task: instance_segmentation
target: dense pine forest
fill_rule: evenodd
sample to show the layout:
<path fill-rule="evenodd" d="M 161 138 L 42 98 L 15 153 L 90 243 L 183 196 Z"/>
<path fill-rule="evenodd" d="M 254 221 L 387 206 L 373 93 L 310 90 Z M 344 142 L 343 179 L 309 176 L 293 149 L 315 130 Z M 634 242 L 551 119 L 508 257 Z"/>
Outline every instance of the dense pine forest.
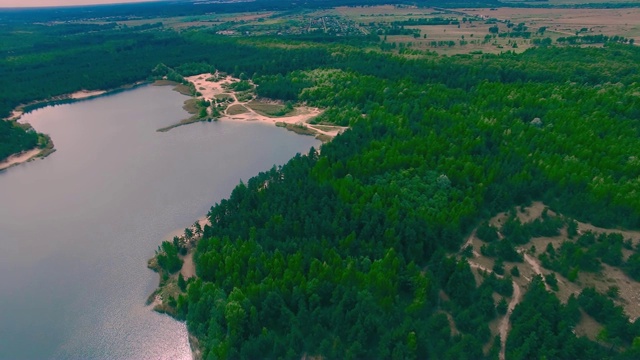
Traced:
<path fill-rule="evenodd" d="M 640 48 L 615 43 L 599 48 L 560 47 L 533 48 L 521 54 L 441 56 L 379 52 L 379 38 L 367 36 L 329 41 L 321 37 L 225 37 L 206 30 L 175 31 L 158 26 L 125 27 L 115 24 L 65 24 L 43 32 L 42 25 L 4 25 L 0 62 L 0 115 L 6 116 L 15 106 L 84 89 L 110 89 L 150 78 L 155 67 L 161 63 L 186 76 L 216 69 L 255 81 L 258 96 L 310 104 L 327 110 L 314 121 L 351 127 L 333 141 L 238 185 L 228 199 L 214 205 L 194 254 L 197 278 L 179 280 L 183 293 L 168 301 L 174 316 L 185 321 L 190 332 L 198 339 L 203 358 L 373 358 L 496 359 L 502 347 L 489 325 L 505 313 L 505 299 L 515 295 L 513 285 L 502 269 L 478 279 L 461 247 L 474 229 L 487 245 L 486 254 L 511 262 L 522 261 L 511 243 L 526 244 L 532 236 L 571 230 L 575 220 L 607 228 L 640 229 L 640 94 Z M 505 351 L 506 359 L 632 359 L 640 356 L 640 322 L 629 318 L 610 297 L 589 287 L 562 302 L 550 288 L 555 278 L 532 277 L 520 303 L 513 310 Z M 549 249 L 541 259 L 543 266 L 567 275 L 598 270 L 587 267 L 595 261 L 618 266 L 633 279 L 640 279 L 639 243 L 606 237 L 577 239 L 573 248 Z M 551 230 L 533 229 L 514 221 L 497 230 L 485 223 L 492 215 L 539 200 L 564 217 L 544 222 Z M 573 329 L 586 313 L 604 327 L 599 339 L 576 335 Z M 167 272 L 176 272 L 177 244 L 164 243 Z M 607 245 L 624 247 L 631 255 L 606 254 Z M 29 141 L 0 127 L 14 141 Z"/>
<path fill-rule="evenodd" d="M 496 358 L 500 341 L 493 340 L 487 324 L 500 314 L 493 295 L 511 296 L 510 284 L 496 280 L 477 283 L 467 261 L 451 256 L 481 219 L 514 206 L 541 200 L 560 212 L 604 227 L 640 227 L 640 204 L 637 194 L 639 134 L 637 76 L 632 67 L 640 54 L 636 48 L 614 46 L 602 49 L 535 49 L 522 55 L 413 59 L 343 48 L 328 55 L 315 47 L 314 64 L 294 63 L 289 71 L 268 76 L 258 63 L 236 69 L 251 72 L 263 95 L 277 97 L 288 89 L 299 89 L 293 98 L 329 109 L 318 121 L 350 125 L 352 129 L 323 147 L 320 154 L 315 150 L 238 186 L 230 197 L 210 209 L 211 227 L 206 227 L 195 256 L 198 277 L 175 302 L 177 316 L 186 319 L 190 331 L 202 340 L 205 358 L 298 358 L 304 354 L 338 358 Z M 542 286 L 542 279 L 534 278 L 523 301 L 515 309 L 506 349 L 506 358 L 632 358 L 638 355 L 639 324 L 624 317 L 615 319 L 624 337 L 615 348 L 571 333 L 580 318 L 580 306 L 593 306 L 585 295 L 564 305 Z M 453 317 L 454 332 L 446 314 Z"/>

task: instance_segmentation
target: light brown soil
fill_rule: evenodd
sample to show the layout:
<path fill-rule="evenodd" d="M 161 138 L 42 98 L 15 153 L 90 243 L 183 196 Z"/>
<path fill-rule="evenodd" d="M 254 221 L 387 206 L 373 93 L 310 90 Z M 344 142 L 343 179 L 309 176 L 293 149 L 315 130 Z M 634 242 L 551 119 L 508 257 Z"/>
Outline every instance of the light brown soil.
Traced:
<path fill-rule="evenodd" d="M 315 134 L 326 137 L 332 138 L 347 129 L 347 127 L 322 125 L 324 126 L 319 127 L 309 124 L 310 120 L 322 114 L 323 110 L 305 106 L 294 107 L 294 111 L 287 115 L 280 117 L 267 116 L 256 111 L 251 107 L 275 105 L 268 102 L 244 101 L 239 101 L 237 94 L 230 89 L 227 89 L 228 85 L 239 80 L 230 76 L 222 77 L 217 74 L 206 73 L 185 78 L 199 88 L 203 88 L 206 90 L 199 90 L 203 98 L 210 101 L 215 99 L 219 99 L 223 96 L 232 100 L 225 110 L 221 111 L 223 115 L 222 119 L 232 120 L 259 121 L 276 125 L 276 122 L 294 125 L 303 125 Z M 247 111 L 242 113 L 238 113 L 239 105 Z M 217 78 L 217 81 L 208 81 L 212 78 Z"/>
<path fill-rule="evenodd" d="M 193 254 L 194 250 L 190 250 L 183 258 L 183 265 L 180 271 L 180 272 L 186 280 L 187 279 L 196 275 L 195 269 L 195 265 L 193 261 Z"/>
<path fill-rule="evenodd" d="M 34 159 L 41 153 L 42 149 L 37 148 L 33 149 L 17 154 L 13 155 L 6 159 L 0 162 L 0 171 L 19 164 L 30 161 Z"/>

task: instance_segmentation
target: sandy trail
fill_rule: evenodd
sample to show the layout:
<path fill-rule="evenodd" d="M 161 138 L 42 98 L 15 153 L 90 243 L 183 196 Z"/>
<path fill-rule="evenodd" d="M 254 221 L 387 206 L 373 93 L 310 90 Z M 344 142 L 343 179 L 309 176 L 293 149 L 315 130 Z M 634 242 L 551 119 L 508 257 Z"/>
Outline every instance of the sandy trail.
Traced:
<path fill-rule="evenodd" d="M 187 253 L 187 254 L 183 259 L 183 265 L 180 271 L 180 272 L 186 280 L 187 279 L 195 276 L 195 265 L 193 261 L 193 250 L 192 250 Z"/>
<path fill-rule="evenodd" d="M 515 307 L 519 304 L 522 299 L 522 293 L 520 288 L 518 284 L 514 281 L 512 281 L 513 289 L 513 293 L 506 313 L 502 319 L 499 325 L 498 332 L 500 336 L 501 342 L 501 349 L 499 355 L 499 360 L 505 360 L 506 343 L 508 335 L 510 328 L 510 317 Z M 468 260 L 470 267 L 478 269 L 486 272 L 490 272 L 492 271 L 481 265 Z M 503 278 L 503 275 L 494 274 L 499 278 Z"/>
<path fill-rule="evenodd" d="M 283 123 L 294 125 L 303 125 L 312 129 L 315 133 L 325 135 L 332 138 L 346 130 L 349 127 L 335 126 L 321 126 L 309 124 L 310 120 L 322 114 L 324 111 L 318 108 L 303 106 L 294 108 L 295 115 L 279 117 L 270 117 L 261 114 L 252 109 L 249 105 L 249 101 L 239 101 L 234 90 L 224 88 L 228 85 L 239 80 L 228 76 L 222 78 L 217 74 L 205 73 L 184 78 L 195 86 L 196 91 L 200 92 L 202 98 L 208 101 L 214 101 L 217 95 L 227 94 L 233 101 L 229 103 L 223 113 L 223 119 L 250 121 L 257 121 L 270 124 Z M 243 106 L 247 111 L 240 114 L 229 114 L 227 110 L 234 106 Z M 212 82 L 206 79 L 217 78 L 218 80 Z"/>
<path fill-rule="evenodd" d="M 507 312 L 500 323 L 499 328 L 499 332 L 501 340 L 501 349 L 499 355 L 499 360 L 505 360 L 506 344 L 508 333 L 510 329 L 510 317 L 517 304 L 519 304 L 522 299 L 522 294 L 519 285 L 514 281 L 512 281 L 513 287 L 513 293 L 512 298 L 508 306 Z"/>
<path fill-rule="evenodd" d="M 1 162 L 0 163 L 0 171 L 21 163 L 27 162 L 36 157 L 41 153 L 41 149 L 38 148 L 30 150 L 17 154 L 13 155 Z"/>
<path fill-rule="evenodd" d="M 510 328 L 510 318 L 512 313 L 515 308 L 522 300 L 522 292 L 519 285 L 514 281 L 512 279 L 513 293 L 506 312 L 499 324 L 498 331 L 501 341 L 501 346 L 499 356 L 499 360 L 505 360 L 506 354 L 506 343 Z M 474 241 L 476 237 L 476 230 L 474 229 L 463 246 L 464 249 L 468 246 L 474 246 Z M 472 261 L 471 259 L 467 259 L 470 266 L 488 273 L 492 272 L 492 271 L 481 265 Z M 481 255 L 474 248 L 473 252 L 474 256 L 480 257 Z M 494 274 L 499 278 L 503 278 L 503 275 Z M 537 271 L 540 270 L 538 265 Z M 534 265 L 530 263 L 533 268 Z"/>
<path fill-rule="evenodd" d="M 473 243 L 476 237 L 476 233 L 477 229 L 474 229 L 463 246 L 462 249 L 467 248 L 465 247 L 471 246 L 473 250 L 472 251 L 474 256 L 479 257 L 482 255 L 476 251 L 474 245 L 473 247 Z"/>
<path fill-rule="evenodd" d="M 539 263 L 532 258 L 532 257 L 525 253 L 523 253 L 524 259 L 531 267 L 534 272 L 538 275 L 542 276 L 544 280 L 544 274 L 543 274 Z M 546 281 L 543 281 L 545 286 L 546 291 L 552 291 Z M 558 279 L 559 283 L 560 282 L 562 281 Z"/>

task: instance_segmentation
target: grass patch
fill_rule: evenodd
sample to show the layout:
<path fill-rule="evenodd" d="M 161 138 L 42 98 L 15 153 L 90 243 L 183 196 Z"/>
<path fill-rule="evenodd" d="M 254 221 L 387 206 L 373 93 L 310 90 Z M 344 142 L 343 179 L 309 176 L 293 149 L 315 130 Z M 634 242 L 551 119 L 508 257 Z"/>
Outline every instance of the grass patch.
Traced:
<path fill-rule="evenodd" d="M 312 129 L 302 124 L 292 124 L 281 122 L 276 122 L 276 126 L 285 128 L 290 131 L 292 131 L 298 134 L 304 135 L 308 135 L 312 136 L 316 134 L 316 132 Z"/>
<path fill-rule="evenodd" d="M 189 113 L 190 114 L 198 114 L 200 110 L 199 104 L 198 103 L 198 99 L 192 98 L 193 99 L 189 99 L 184 102 L 183 109 Z"/>
<path fill-rule="evenodd" d="M 264 103 L 256 101 L 252 101 L 247 104 L 248 108 L 249 107 L 258 113 L 265 116 L 274 117 L 280 117 L 285 115 L 292 111 L 292 109 L 280 104 L 274 104 Z"/>
<path fill-rule="evenodd" d="M 179 83 L 169 80 L 157 80 L 151 85 L 156 86 L 175 86 L 179 85 Z"/>
<path fill-rule="evenodd" d="M 189 96 L 193 95 L 193 93 L 192 88 L 186 85 L 182 84 L 177 84 L 174 88 L 173 90 L 178 92 L 184 95 Z"/>
<path fill-rule="evenodd" d="M 317 139 L 323 143 L 327 143 L 331 141 L 333 138 L 331 136 L 324 134 L 319 134 L 316 136 L 316 140 Z"/>
<path fill-rule="evenodd" d="M 337 129 L 341 129 L 342 128 L 338 126 L 324 125 L 314 125 L 313 127 L 319 130 L 324 131 L 333 131 Z"/>
<path fill-rule="evenodd" d="M 227 109 L 227 114 L 230 115 L 235 115 L 242 114 L 248 112 L 248 110 L 243 106 L 238 104 L 234 104 Z"/>

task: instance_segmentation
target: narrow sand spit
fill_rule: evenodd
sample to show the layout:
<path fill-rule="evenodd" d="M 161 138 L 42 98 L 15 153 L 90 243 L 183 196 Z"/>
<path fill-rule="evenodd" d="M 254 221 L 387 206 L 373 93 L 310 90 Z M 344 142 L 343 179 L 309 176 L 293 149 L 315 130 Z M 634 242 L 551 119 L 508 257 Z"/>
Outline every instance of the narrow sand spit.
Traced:
<path fill-rule="evenodd" d="M 499 330 L 501 341 L 501 349 L 499 355 L 499 360 L 505 360 L 506 356 L 506 344 L 508 333 L 511 327 L 510 324 L 510 317 L 517 304 L 519 304 L 522 298 L 522 294 L 519 285 L 513 280 L 513 293 L 512 298 L 508 306 L 507 312 L 500 323 Z"/>

